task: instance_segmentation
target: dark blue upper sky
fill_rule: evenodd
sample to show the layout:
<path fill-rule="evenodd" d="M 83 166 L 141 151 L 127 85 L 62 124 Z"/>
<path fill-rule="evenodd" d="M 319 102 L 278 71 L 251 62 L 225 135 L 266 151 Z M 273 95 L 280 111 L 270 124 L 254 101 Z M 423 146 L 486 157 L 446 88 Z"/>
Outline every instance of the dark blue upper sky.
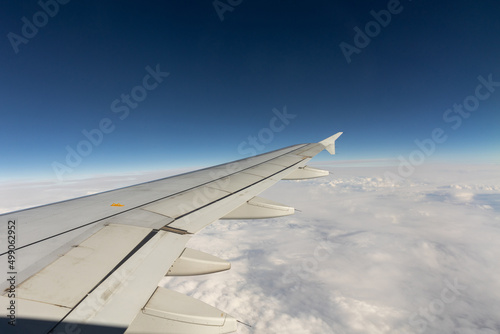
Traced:
<path fill-rule="evenodd" d="M 426 0 L 384 1 L 244 1 L 230 0 L 210 1 L 68 1 L 42 0 L 43 7 L 36 1 L 11 1 L 0 4 L 1 52 L 1 83 L 0 172 L 2 178 L 37 177 L 56 178 L 58 172 L 65 177 L 104 172 L 116 172 L 215 164 L 298 143 L 318 141 L 338 131 L 344 132 L 338 143 L 337 160 L 409 157 L 416 150 L 426 151 L 415 144 L 415 139 L 436 147 L 427 159 L 474 161 L 497 161 L 500 141 L 500 3 L 495 0 L 439 2 Z M 441 128 L 440 142 L 446 136 L 444 143 L 431 140 L 435 128 Z M 454 104 L 466 106 L 448 112 Z"/>

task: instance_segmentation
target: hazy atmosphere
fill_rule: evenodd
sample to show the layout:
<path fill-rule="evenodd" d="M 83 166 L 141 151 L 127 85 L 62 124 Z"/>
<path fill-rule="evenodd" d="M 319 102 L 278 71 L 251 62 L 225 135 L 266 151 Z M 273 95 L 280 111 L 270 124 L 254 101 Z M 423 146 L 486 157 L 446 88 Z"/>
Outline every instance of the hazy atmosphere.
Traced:
<path fill-rule="evenodd" d="M 307 2 L 220 0 L 199 2 L 42 0 L 3 2 L 0 6 L 1 44 L 0 213 L 83 196 L 243 158 L 300 143 L 318 142 L 337 132 L 345 132 L 337 141 L 335 157 L 321 152 L 310 165 L 331 171 L 328 177 L 306 181 L 282 181 L 261 195 L 301 210 L 291 217 L 262 220 L 217 221 L 191 239 L 189 246 L 231 261 L 231 271 L 192 278 L 165 278 L 160 284 L 212 304 L 253 327 L 239 326 L 239 333 L 500 333 L 500 245 L 500 19 L 500 3 L 494 0 L 441 2 L 422 0 Z"/>

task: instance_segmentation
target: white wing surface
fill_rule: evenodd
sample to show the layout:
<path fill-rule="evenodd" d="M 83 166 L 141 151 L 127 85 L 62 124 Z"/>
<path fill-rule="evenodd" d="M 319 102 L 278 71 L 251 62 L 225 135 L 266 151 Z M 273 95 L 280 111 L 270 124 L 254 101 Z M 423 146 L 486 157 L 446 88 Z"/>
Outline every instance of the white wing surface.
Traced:
<path fill-rule="evenodd" d="M 185 276 L 211 273 L 229 269 L 230 263 L 211 255 L 184 247 L 191 236 L 218 219 L 251 219 L 275 217 L 293 214 L 293 208 L 256 196 L 260 193 L 282 179 L 301 179 L 323 176 L 329 172 L 307 167 L 307 162 L 325 148 L 331 153 L 335 154 L 335 142 L 341 132 L 318 143 L 297 145 L 253 157 L 184 174 L 98 194 L 0 215 L 0 264 L 6 267 L 6 279 L 0 285 L 0 306 L 3 311 L 0 333 L 230 333 L 236 330 L 236 320 L 220 310 L 187 296 L 159 287 L 158 283 L 165 275 Z"/>

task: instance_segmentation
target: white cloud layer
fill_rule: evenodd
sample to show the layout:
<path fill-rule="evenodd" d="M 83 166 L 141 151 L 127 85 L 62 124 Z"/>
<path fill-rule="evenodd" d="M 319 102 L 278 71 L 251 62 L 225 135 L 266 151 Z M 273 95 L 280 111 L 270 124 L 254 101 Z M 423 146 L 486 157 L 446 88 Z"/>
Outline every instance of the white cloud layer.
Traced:
<path fill-rule="evenodd" d="M 349 167 L 338 165 L 329 177 L 307 181 L 283 181 L 260 195 L 301 209 L 296 215 L 277 219 L 215 222 L 193 237 L 188 246 L 230 260 L 232 269 L 223 273 L 194 277 L 165 278 L 160 284 L 198 298 L 227 312 L 252 327 L 239 326 L 239 333 L 428 333 L 487 334 L 500 332 L 500 199 L 500 170 L 498 165 L 465 166 L 433 165 L 420 166 L 411 177 L 398 181 L 383 176 L 389 169 L 396 174 L 395 167 Z M 2 212 L 88 194 L 158 178 L 166 174 L 150 174 L 101 177 L 58 184 L 47 182 L 11 182 L 2 184 L 0 195 Z"/>
<path fill-rule="evenodd" d="M 335 168 L 329 177 L 310 181 L 284 181 L 265 192 L 263 196 L 294 206 L 302 211 L 288 218 L 248 221 L 218 221 L 191 239 L 189 246 L 229 260 L 233 268 L 228 272 L 191 278 L 166 278 L 161 284 L 216 306 L 253 327 L 240 326 L 239 333 L 496 333 L 500 330 L 500 269 L 497 262 L 500 257 L 500 175 L 498 165 L 468 166 L 434 166 L 421 167 L 411 178 L 396 182 L 384 177 L 385 167 Z"/>

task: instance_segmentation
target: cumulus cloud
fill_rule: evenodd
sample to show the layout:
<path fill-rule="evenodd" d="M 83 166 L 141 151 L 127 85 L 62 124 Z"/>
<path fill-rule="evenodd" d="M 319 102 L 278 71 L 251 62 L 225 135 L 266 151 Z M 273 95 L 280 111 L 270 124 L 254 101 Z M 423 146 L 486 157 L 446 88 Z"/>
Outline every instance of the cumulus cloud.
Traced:
<path fill-rule="evenodd" d="M 395 181 L 384 176 L 391 167 L 336 167 L 329 177 L 307 181 L 284 181 L 266 191 L 263 196 L 299 208 L 301 212 L 286 218 L 250 221 L 218 221 L 192 238 L 189 246 L 228 259 L 233 264 L 229 272 L 190 278 L 165 278 L 162 284 L 218 307 L 254 327 L 240 327 L 239 333 L 495 333 L 500 330 L 500 269 L 496 264 L 499 257 L 500 223 L 500 179 L 497 166 L 433 166 L 422 168 L 409 178 Z"/>
<path fill-rule="evenodd" d="M 378 161 L 364 168 L 362 163 L 326 167 L 332 171 L 329 177 L 305 181 L 282 181 L 260 195 L 302 210 L 291 216 L 277 219 L 217 221 L 194 236 L 188 246 L 230 260 L 232 269 L 223 273 L 194 277 L 164 278 L 160 284 L 202 300 L 227 312 L 253 327 L 239 326 L 240 333 L 500 333 L 500 269 L 497 264 L 500 257 L 500 177 L 498 165 L 421 165 L 411 177 L 399 179 L 387 178 L 387 172 L 398 173 L 394 167 L 387 167 Z M 11 182 L 2 184 L 0 198 L 4 212 L 19 208 L 51 202 L 151 180 L 166 175 L 162 173 L 154 173 L 99 177 L 75 180 L 61 184 L 46 182 Z"/>

